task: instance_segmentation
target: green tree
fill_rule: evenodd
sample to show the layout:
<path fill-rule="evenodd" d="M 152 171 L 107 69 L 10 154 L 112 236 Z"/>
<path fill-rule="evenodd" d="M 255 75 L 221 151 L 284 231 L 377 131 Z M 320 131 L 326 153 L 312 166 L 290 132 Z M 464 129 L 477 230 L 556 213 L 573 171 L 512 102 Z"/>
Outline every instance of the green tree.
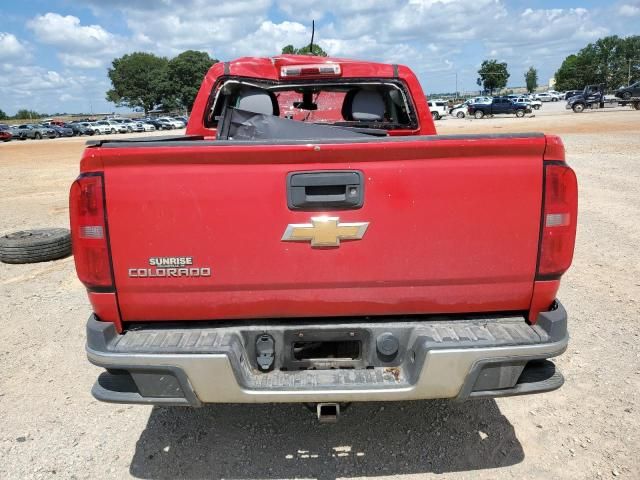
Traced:
<path fill-rule="evenodd" d="M 640 76 L 640 36 L 631 36 L 624 38 L 616 36 L 610 36 L 599 39 L 595 42 L 589 44 L 576 53 L 565 58 L 555 75 L 556 87 L 561 90 L 576 89 L 582 89 L 585 85 L 604 83 L 608 89 L 613 89 L 632 81 Z"/>
<path fill-rule="evenodd" d="M 562 63 L 560 67 L 555 74 L 555 86 L 559 91 L 568 90 L 581 90 L 588 82 L 586 77 L 590 72 L 586 71 L 584 67 L 584 59 L 576 55 L 572 54 L 567 57 Z"/>
<path fill-rule="evenodd" d="M 311 50 L 309 45 L 300 48 L 296 48 L 292 45 L 288 45 L 282 48 L 282 54 L 286 54 L 309 55 L 325 57 L 329 55 L 317 44 L 313 44 L 313 48 Z"/>
<path fill-rule="evenodd" d="M 191 50 L 187 50 L 169 61 L 168 64 L 168 82 L 163 101 L 164 104 L 168 103 L 166 98 L 175 98 L 177 104 L 189 111 L 191 110 L 203 78 L 211 66 L 219 60 L 213 59 L 205 52 Z"/>
<path fill-rule="evenodd" d="M 487 90 L 492 94 L 495 89 L 504 88 L 507 84 L 508 79 L 510 75 L 508 71 L 506 62 L 499 63 L 496 59 L 492 59 L 490 60 L 484 60 L 478 72 L 477 84 Z"/>
<path fill-rule="evenodd" d="M 532 94 L 538 86 L 538 74 L 536 69 L 532 65 L 524 75 L 526 84 L 527 91 Z"/>
<path fill-rule="evenodd" d="M 626 69 L 626 75 L 624 84 L 627 85 L 640 80 L 640 35 L 625 37 L 623 40 L 621 51 L 624 59 L 623 70 Z"/>
<path fill-rule="evenodd" d="M 38 112 L 32 110 L 24 109 L 19 109 L 13 118 L 16 119 L 20 120 L 33 119 L 38 119 L 46 115 L 38 113 Z"/>
<path fill-rule="evenodd" d="M 167 93 L 168 60 L 164 57 L 159 57 L 151 53 L 135 52 L 112 60 L 112 68 L 108 68 L 108 75 L 113 87 L 106 93 L 106 99 L 120 106 L 125 106 L 131 108 L 141 107 L 147 113 L 162 102 Z"/>
<path fill-rule="evenodd" d="M 0 108 L 0 120 L 5 120 L 9 118 L 7 114 L 2 110 Z"/>

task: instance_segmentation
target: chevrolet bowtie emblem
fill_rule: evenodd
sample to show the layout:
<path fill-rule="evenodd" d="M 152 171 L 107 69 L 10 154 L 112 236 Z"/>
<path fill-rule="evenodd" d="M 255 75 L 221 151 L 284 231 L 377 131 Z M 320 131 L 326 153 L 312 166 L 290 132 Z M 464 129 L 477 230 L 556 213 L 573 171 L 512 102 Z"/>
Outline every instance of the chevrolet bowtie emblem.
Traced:
<path fill-rule="evenodd" d="M 284 241 L 310 241 L 312 247 L 338 247 L 340 244 L 340 240 L 357 240 L 362 239 L 370 222 L 340 223 L 339 217 L 323 217 L 311 217 L 311 224 L 289 224 L 284 233 L 282 239 Z"/>

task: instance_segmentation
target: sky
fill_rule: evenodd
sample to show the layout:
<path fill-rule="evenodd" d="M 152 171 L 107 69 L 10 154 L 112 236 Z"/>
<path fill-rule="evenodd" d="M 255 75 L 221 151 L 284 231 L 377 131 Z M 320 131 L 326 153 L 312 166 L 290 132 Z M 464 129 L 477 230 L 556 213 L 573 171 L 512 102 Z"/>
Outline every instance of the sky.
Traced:
<path fill-rule="evenodd" d="M 146 51 L 169 57 L 188 49 L 202 50 L 221 60 L 230 60 L 242 56 L 267 56 L 278 54 L 284 45 L 304 46 L 310 39 L 312 18 L 316 23 L 315 41 L 333 56 L 406 64 L 416 72 L 426 92 L 448 92 L 458 90 L 475 90 L 476 73 L 483 59 L 492 58 L 507 62 L 511 75 L 509 86 L 524 85 L 524 73 L 530 65 L 538 69 L 540 84 L 546 84 L 565 57 L 602 36 L 640 34 L 640 0 L 583 1 L 465 0 L 227 0 L 0 0 L 0 109 L 12 115 L 21 107 L 43 112 L 105 112 L 121 111 L 104 98 L 110 86 L 106 71 L 114 58 L 135 51 Z"/>

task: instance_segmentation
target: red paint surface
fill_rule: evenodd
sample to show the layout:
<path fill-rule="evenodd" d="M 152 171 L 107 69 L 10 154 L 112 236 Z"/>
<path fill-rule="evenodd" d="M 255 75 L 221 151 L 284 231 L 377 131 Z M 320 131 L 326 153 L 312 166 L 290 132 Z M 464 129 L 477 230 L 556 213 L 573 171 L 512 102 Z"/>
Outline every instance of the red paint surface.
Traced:
<path fill-rule="evenodd" d="M 554 300 L 559 280 L 535 282 L 542 198 L 543 159 L 564 160 L 564 148 L 557 136 L 530 138 L 433 138 L 398 143 L 384 142 L 327 145 L 219 146 L 187 141 L 181 146 L 107 149 L 94 147 L 86 150 L 81 163 L 81 171 L 104 171 L 111 252 L 121 319 L 114 294 L 89 294 L 95 310 L 102 319 L 118 322 L 153 320 L 177 320 L 478 312 L 530 310 L 532 320 Z M 292 211 L 287 208 L 285 179 L 288 172 L 317 169 L 361 169 L 365 180 L 365 203 L 360 210 L 313 212 Z M 343 242 L 339 248 L 312 249 L 308 242 L 284 242 L 280 240 L 288 223 L 309 223 L 311 216 L 336 215 L 342 222 L 361 221 L 371 222 L 363 240 Z M 211 277 L 129 278 L 128 269 L 149 267 L 149 257 L 193 257 L 195 267 L 211 268 Z M 280 65 L 308 63 L 309 57 L 284 56 L 271 59 L 244 58 L 230 63 L 230 76 L 279 80 Z M 410 69 L 400 66 L 397 75 L 412 95 L 420 125 L 417 131 L 397 131 L 392 134 L 435 134 L 435 130 L 422 89 Z M 224 72 L 222 62 L 210 69 L 198 95 L 187 132 L 213 137 L 216 130 L 203 128 L 204 111 L 213 85 Z M 314 61 L 340 62 L 342 78 L 392 78 L 395 70 L 389 65 L 314 57 Z"/>
<path fill-rule="evenodd" d="M 122 324 L 118 309 L 116 294 L 114 293 L 102 293 L 92 292 L 88 291 L 88 296 L 94 312 L 100 320 L 104 321 L 113 322 L 116 324 L 116 328 L 118 332 L 122 332 Z"/>
<path fill-rule="evenodd" d="M 186 146 L 103 150 L 107 208 L 114 272 L 123 320 L 188 319 L 487 311 L 529 309 L 536 265 L 542 181 L 541 170 L 544 137 L 516 139 L 446 140 L 364 144 L 322 145 L 319 152 L 308 146 Z M 326 169 L 361 169 L 365 179 L 365 204 L 360 210 L 315 212 L 290 211 L 287 207 L 285 179 L 288 171 Z M 324 214 L 338 216 L 342 222 L 366 221 L 371 223 L 363 240 L 343 243 L 338 249 L 313 249 L 307 244 L 280 241 L 287 224 L 309 222 L 311 217 Z M 129 268 L 148 268 L 148 257 L 192 256 L 196 267 L 211 267 L 211 278 L 128 278 Z"/>
<path fill-rule="evenodd" d="M 534 291 L 530 308 L 529 310 L 528 319 L 532 324 L 537 321 L 537 317 L 540 312 L 548 311 L 556 297 L 560 284 L 560 280 L 551 280 L 549 281 L 536 281 L 534 285 Z"/>

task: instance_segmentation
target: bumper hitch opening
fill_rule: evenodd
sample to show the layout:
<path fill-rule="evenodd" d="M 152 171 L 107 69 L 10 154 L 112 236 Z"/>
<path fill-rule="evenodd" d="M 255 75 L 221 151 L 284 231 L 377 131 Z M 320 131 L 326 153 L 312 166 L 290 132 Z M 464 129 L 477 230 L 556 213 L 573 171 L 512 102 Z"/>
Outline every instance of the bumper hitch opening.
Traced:
<path fill-rule="evenodd" d="M 336 403 L 318 403 L 316 406 L 317 417 L 320 423 L 337 423 L 340 413 L 340 404 Z"/>

